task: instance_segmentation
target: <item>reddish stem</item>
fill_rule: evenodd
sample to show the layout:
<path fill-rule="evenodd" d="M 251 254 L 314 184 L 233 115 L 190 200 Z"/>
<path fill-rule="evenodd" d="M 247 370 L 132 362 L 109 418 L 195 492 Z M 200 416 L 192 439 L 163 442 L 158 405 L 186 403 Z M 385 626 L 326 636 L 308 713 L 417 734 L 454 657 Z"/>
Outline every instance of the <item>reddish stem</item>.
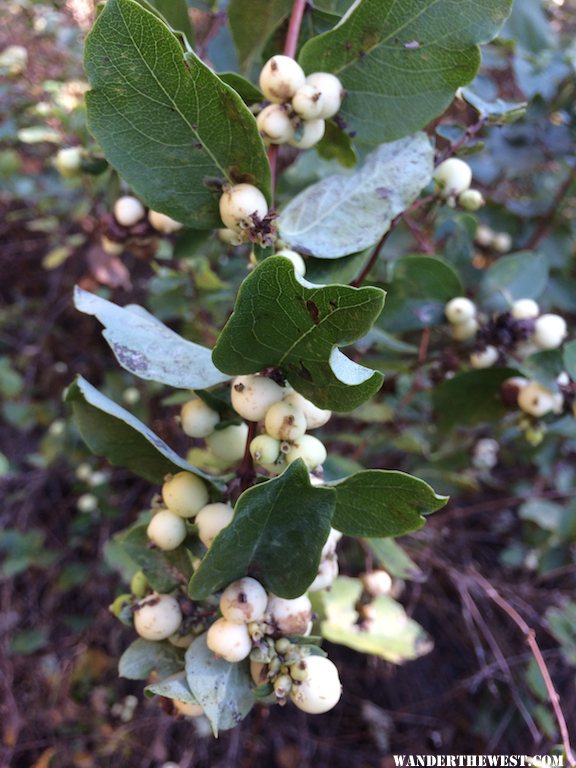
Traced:
<path fill-rule="evenodd" d="M 293 6 L 290 19 L 289 26 L 285 42 L 284 51 L 284 55 L 295 58 L 301 25 L 307 2 L 307 0 L 295 0 Z"/>

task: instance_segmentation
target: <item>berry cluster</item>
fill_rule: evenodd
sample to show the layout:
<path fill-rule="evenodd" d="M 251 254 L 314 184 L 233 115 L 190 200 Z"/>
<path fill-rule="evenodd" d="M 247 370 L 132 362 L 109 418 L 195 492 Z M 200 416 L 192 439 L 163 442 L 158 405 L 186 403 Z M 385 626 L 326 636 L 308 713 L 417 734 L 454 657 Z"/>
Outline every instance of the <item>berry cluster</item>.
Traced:
<path fill-rule="evenodd" d="M 126 240 L 133 239 L 142 241 L 159 233 L 163 235 L 170 235 L 180 230 L 183 225 L 165 214 L 151 209 L 147 210 L 140 200 L 131 195 L 125 195 L 118 198 L 113 207 L 112 215 L 103 216 L 103 231 L 101 242 L 103 249 L 111 255 L 119 255 L 123 252 Z"/>
<path fill-rule="evenodd" d="M 476 211 L 484 205 L 485 201 L 479 190 L 471 189 L 472 177 L 472 170 L 468 164 L 458 158 L 450 158 L 437 165 L 434 174 L 434 179 L 437 193 L 451 206 L 459 205 L 467 211 Z"/>

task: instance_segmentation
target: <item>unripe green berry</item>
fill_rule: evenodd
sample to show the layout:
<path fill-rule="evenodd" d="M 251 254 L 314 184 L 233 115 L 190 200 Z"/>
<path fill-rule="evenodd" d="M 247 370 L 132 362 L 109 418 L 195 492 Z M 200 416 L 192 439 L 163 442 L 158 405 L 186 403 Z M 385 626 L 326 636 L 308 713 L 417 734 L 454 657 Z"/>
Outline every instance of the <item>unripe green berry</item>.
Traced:
<path fill-rule="evenodd" d="M 266 465 L 273 464 L 278 458 L 280 454 L 280 449 L 281 443 L 268 435 L 262 434 L 254 438 L 250 444 L 250 453 L 254 461 L 260 465 Z"/>
<path fill-rule="evenodd" d="M 231 464 L 240 460 L 243 456 L 245 451 L 248 434 L 248 426 L 244 423 L 237 425 L 232 425 L 216 431 L 206 437 L 206 444 L 213 454 L 216 457 Z"/>
<path fill-rule="evenodd" d="M 307 425 L 306 419 L 303 412 L 289 403 L 282 401 L 271 406 L 266 413 L 265 418 L 265 428 L 268 435 L 278 440 L 292 442 L 303 436 L 306 431 Z"/>
<path fill-rule="evenodd" d="M 264 617 L 267 605 L 268 597 L 265 589 L 258 581 L 250 577 L 245 577 L 230 584 L 223 592 L 219 604 L 222 615 L 229 621 L 249 623 L 261 621 Z"/>
<path fill-rule="evenodd" d="M 141 202 L 136 198 L 132 196 L 122 196 L 116 200 L 113 210 L 114 216 L 119 225 L 126 227 L 131 227 L 143 219 L 145 215 L 145 209 Z"/>
<path fill-rule="evenodd" d="M 264 196 L 260 190 L 251 184 L 242 183 L 224 190 L 220 198 L 219 205 L 220 215 L 225 227 L 237 231 L 251 227 L 254 223 L 254 218 L 263 219 L 268 212 L 268 205 Z"/>
<path fill-rule="evenodd" d="M 281 400 L 285 394 L 285 390 L 273 380 L 265 376 L 255 375 L 245 375 L 234 378 L 231 388 L 231 402 L 234 409 L 241 417 L 249 421 L 261 421 L 270 407 Z"/>
<path fill-rule="evenodd" d="M 292 645 L 289 639 L 285 637 L 281 637 L 275 641 L 274 645 L 275 649 L 279 654 L 283 655 L 287 653 L 291 649 Z"/>
<path fill-rule="evenodd" d="M 218 656 L 231 663 L 239 662 L 248 657 L 252 648 L 252 642 L 245 624 L 237 623 L 228 620 L 224 618 L 220 618 L 212 624 L 207 633 L 206 638 L 207 645 L 210 650 Z"/>
<path fill-rule="evenodd" d="M 157 641 L 166 639 L 177 631 L 182 621 L 182 614 L 177 600 L 169 595 L 154 593 L 135 605 L 134 610 L 134 626 L 137 633 L 145 639 Z"/>
<path fill-rule="evenodd" d="M 200 539 L 205 546 L 209 549 L 216 537 L 232 520 L 234 512 L 231 506 L 224 503 L 218 502 L 207 505 L 198 512 L 195 521 L 198 527 L 198 534 Z"/>
<path fill-rule="evenodd" d="M 167 508 L 174 514 L 185 518 L 192 517 L 207 504 L 209 498 L 207 486 L 202 479 L 191 473 L 183 471 L 169 478 L 162 487 L 162 497 Z"/>
<path fill-rule="evenodd" d="M 473 189 L 467 189 L 458 196 L 458 203 L 465 211 L 475 212 L 485 205 L 485 201 L 480 191 Z"/>
<path fill-rule="evenodd" d="M 274 692 L 277 698 L 282 699 L 286 697 L 289 693 L 292 687 L 292 680 L 290 676 L 285 674 L 281 674 L 274 682 Z"/>
<path fill-rule="evenodd" d="M 319 714 L 327 712 L 337 704 L 341 696 L 342 688 L 336 666 L 328 659 L 321 656 L 310 656 L 304 662 L 308 673 L 306 679 L 298 684 L 293 686 L 290 692 L 290 697 L 293 703 L 300 709 L 310 714 Z"/>
<path fill-rule="evenodd" d="M 259 83 L 264 96 L 272 102 L 280 104 L 291 100 L 298 89 L 306 83 L 306 77 L 301 67 L 293 58 L 282 55 L 276 55 L 267 61 L 260 74 Z"/>
<path fill-rule="evenodd" d="M 149 539 L 160 549 L 167 551 L 175 549 L 186 539 L 186 526 L 184 520 L 179 516 L 167 510 L 161 510 L 153 516 L 147 528 L 147 534 Z"/>
<path fill-rule="evenodd" d="M 204 438 L 212 433 L 216 425 L 220 420 L 219 414 L 208 406 L 204 401 L 199 398 L 195 398 L 187 402 L 182 406 L 180 414 L 181 424 L 182 428 L 186 435 L 195 438 Z"/>
<path fill-rule="evenodd" d="M 132 594 L 139 598 L 143 598 L 145 596 L 148 586 L 148 581 L 143 571 L 139 569 L 132 577 L 130 584 L 130 587 Z"/>

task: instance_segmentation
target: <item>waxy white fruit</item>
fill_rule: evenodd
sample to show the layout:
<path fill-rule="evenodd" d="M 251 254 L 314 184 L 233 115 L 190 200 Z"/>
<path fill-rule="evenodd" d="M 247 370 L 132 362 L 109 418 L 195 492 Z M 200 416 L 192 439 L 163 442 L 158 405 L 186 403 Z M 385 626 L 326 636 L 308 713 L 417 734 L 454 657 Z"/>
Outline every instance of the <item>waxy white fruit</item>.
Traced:
<path fill-rule="evenodd" d="M 499 355 L 498 349 L 491 345 L 487 345 L 485 349 L 471 353 L 470 358 L 470 365 L 476 369 L 483 369 L 491 367 L 498 361 Z"/>
<path fill-rule="evenodd" d="M 288 259 L 292 263 L 294 270 L 296 274 L 302 277 L 305 275 L 306 269 L 306 264 L 303 258 L 300 254 L 295 251 L 288 249 L 282 249 L 276 252 L 275 256 L 280 256 Z"/>
<path fill-rule="evenodd" d="M 150 210 L 148 214 L 148 219 L 152 227 L 163 234 L 171 234 L 182 229 L 183 225 L 167 215 L 158 211 Z"/>
<path fill-rule="evenodd" d="M 266 376 L 252 375 L 237 376 L 232 382 L 231 391 L 231 402 L 234 409 L 241 417 L 249 421 L 260 421 L 264 418 L 269 408 L 283 398 L 285 391 L 281 386 Z"/>
<path fill-rule="evenodd" d="M 306 679 L 293 685 L 290 692 L 290 699 L 299 709 L 310 714 L 322 714 L 333 708 L 338 702 L 341 696 L 342 688 L 336 666 L 327 658 L 320 656 L 309 656 L 300 663 L 305 666 L 307 673 Z"/>
<path fill-rule="evenodd" d="M 208 447 L 215 456 L 231 464 L 242 459 L 245 451 L 248 434 L 248 426 L 244 423 L 237 425 L 231 425 L 220 430 L 216 430 L 205 438 Z"/>
<path fill-rule="evenodd" d="M 314 580 L 307 590 L 313 592 L 329 588 L 333 583 L 337 577 L 339 572 L 337 557 L 333 556 L 320 561 L 318 572 Z"/>
<path fill-rule="evenodd" d="M 154 593 L 135 605 L 134 610 L 134 626 L 137 633 L 144 639 L 158 641 L 166 639 L 175 633 L 182 622 L 182 614 L 178 602 L 173 596 L 158 593 Z"/>
<path fill-rule="evenodd" d="M 476 306 L 471 300 L 465 297 L 456 297 L 448 302 L 445 307 L 445 315 L 449 322 L 454 325 L 458 325 L 466 322 L 474 318 L 476 314 Z"/>
<path fill-rule="evenodd" d="M 475 212 L 485 205 L 485 201 L 482 194 L 479 190 L 471 189 L 467 189 L 458 196 L 458 203 L 463 209 L 471 212 Z"/>
<path fill-rule="evenodd" d="M 267 434 L 278 440 L 292 442 L 303 436 L 306 432 L 307 424 L 304 412 L 283 400 L 271 406 L 268 410 L 265 416 L 265 427 Z"/>
<path fill-rule="evenodd" d="M 479 327 L 479 323 L 474 317 L 461 323 L 452 325 L 451 332 L 454 339 L 461 341 L 463 341 L 474 337 Z"/>
<path fill-rule="evenodd" d="M 285 457 L 287 464 L 291 464 L 299 458 L 303 460 L 308 469 L 312 470 L 322 465 L 325 461 L 327 457 L 327 452 L 323 443 L 318 439 L 311 435 L 304 434 L 293 443 L 285 453 Z"/>
<path fill-rule="evenodd" d="M 312 609 L 310 601 L 306 594 L 294 599 L 286 599 L 278 597 L 274 595 L 270 595 L 267 608 L 267 612 L 279 632 L 286 635 L 305 635 L 309 629 L 312 617 Z"/>
<path fill-rule="evenodd" d="M 512 237 L 508 233 L 504 232 L 500 232 L 494 234 L 492 241 L 492 247 L 500 253 L 507 253 L 511 249 L 512 245 Z"/>
<path fill-rule="evenodd" d="M 263 586 L 256 580 L 250 577 L 245 577 L 230 584 L 223 592 L 219 604 L 221 612 L 225 619 L 234 622 L 242 622 L 247 623 L 261 621 L 264 617 L 268 600 L 268 596 Z"/>
<path fill-rule="evenodd" d="M 204 438 L 212 433 L 216 425 L 220 420 L 219 414 L 208 406 L 204 401 L 199 398 L 195 398 L 187 402 L 182 406 L 180 414 L 181 424 L 182 428 L 186 435 L 195 438 Z"/>
<path fill-rule="evenodd" d="M 113 210 L 114 217 L 121 226 L 130 227 L 134 225 L 143 219 L 145 215 L 145 209 L 141 202 L 136 198 L 132 196 L 122 196 L 116 200 Z"/>
<path fill-rule="evenodd" d="M 183 471 L 167 479 L 162 488 L 162 497 L 167 508 L 176 515 L 186 518 L 193 517 L 207 504 L 209 497 L 207 486 L 202 479 L 191 473 Z"/>
<path fill-rule="evenodd" d="M 324 105 L 321 91 L 312 84 L 307 82 L 296 92 L 292 100 L 292 108 L 302 119 L 307 121 L 324 117 L 323 112 Z"/>
<path fill-rule="evenodd" d="M 361 574 L 360 578 L 366 592 L 373 597 L 377 597 L 389 594 L 392 588 L 392 579 L 388 572 L 380 569 Z"/>
<path fill-rule="evenodd" d="M 231 522 L 234 512 L 230 505 L 220 502 L 216 502 L 205 506 L 197 515 L 195 521 L 198 527 L 198 534 L 200 539 L 205 546 L 209 549 L 218 534 Z"/>
<path fill-rule="evenodd" d="M 207 647 L 218 656 L 231 663 L 235 663 L 243 660 L 250 654 L 252 647 L 252 642 L 246 624 L 233 622 L 224 618 L 220 618 L 214 622 L 208 630 L 206 637 Z"/>
<path fill-rule="evenodd" d="M 557 413 L 561 412 L 563 404 L 563 397 L 561 393 L 554 393 L 542 385 L 535 381 L 531 381 L 519 390 L 518 397 L 518 406 L 526 413 L 537 418 L 543 417 L 549 413 L 553 412 Z"/>
<path fill-rule="evenodd" d="M 449 158 L 438 165 L 434 173 L 434 179 L 441 195 L 445 198 L 457 196 L 469 189 L 472 181 L 472 171 L 469 165 L 465 162 L 457 158 Z"/>
<path fill-rule="evenodd" d="M 332 117 L 339 111 L 344 94 L 344 89 L 339 79 L 333 74 L 322 72 L 317 72 L 310 75 L 306 78 L 306 84 L 311 85 L 321 93 L 321 98 L 320 100 L 322 109 L 318 117 L 325 119 Z"/>
<path fill-rule="evenodd" d="M 322 119 L 315 119 L 317 120 L 306 121 L 302 123 L 300 134 L 296 133 L 294 137 L 288 141 L 289 144 L 300 149 L 309 149 L 316 145 L 322 138 L 325 132 L 325 121 Z"/>
<path fill-rule="evenodd" d="M 561 316 L 554 314 L 543 314 L 535 320 L 533 341 L 537 347 L 543 350 L 559 348 L 567 334 L 567 325 L 565 320 Z"/>
<path fill-rule="evenodd" d="M 244 233 L 236 230 L 226 228 L 222 228 L 217 230 L 218 238 L 227 245 L 236 246 L 242 245 L 246 240 Z"/>
<path fill-rule="evenodd" d="M 267 99 L 274 103 L 280 104 L 291 100 L 297 90 L 305 84 L 306 76 L 299 64 L 293 58 L 283 55 L 277 55 L 268 60 L 261 71 L 259 80 L 260 88 Z"/>
<path fill-rule="evenodd" d="M 540 313 L 539 305 L 532 299 L 519 299 L 512 304 L 511 313 L 514 318 L 520 320 L 537 318 Z"/>
<path fill-rule="evenodd" d="M 69 147 L 67 148 L 61 148 L 58 152 L 54 160 L 54 164 L 59 173 L 64 177 L 70 178 L 79 175 L 81 170 L 82 158 L 82 149 L 78 147 Z"/>
<path fill-rule="evenodd" d="M 263 219 L 268 212 L 268 205 L 262 192 L 251 184 L 242 183 L 224 190 L 219 201 L 219 209 L 221 218 L 226 228 L 238 231 L 253 226 L 255 219 Z"/>
<path fill-rule="evenodd" d="M 331 527 L 329 535 L 323 547 L 321 554 L 321 559 L 324 559 L 332 555 L 336 552 L 337 544 L 341 539 L 343 535 L 341 532 Z"/>
<path fill-rule="evenodd" d="M 186 539 L 186 526 L 184 520 L 179 516 L 167 510 L 159 510 L 152 518 L 147 528 L 147 534 L 149 539 L 160 549 L 168 551 L 175 549 Z"/>
<path fill-rule="evenodd" d="M 187 702 L 173 698 L 172 702 L 177 714 L 186 717 L 198 717 L 204 714 L 204 711 L 201 705 L 197 703 Z"/>
<path fill-rule="evenodd" d="M 307 429 L 316 429 L 326 424 L 332 416 L 332 411 L 319 408 L 299 393 L 292 391 L 284 397 L 284 401 L 303 412 L 306 419 Z"/>
<path fill-rule="evenodd" d="M 274 464 L 280 456 L 281 446 L 280 441 L 267 435 L 263 434 L 254 438 L 250 444 L 250 453 L 254 461 L 260 465 L 267 465 Z"/>
<path fill-rule="evenodd" d="M 259 113 L 256 119 L 258 129 L 264 141 L 270 144 L 282 144 L 286 143 L 294 137 L 294 128 L 286 110 L 283 105 L 277 104 L 270 104 Z"/>

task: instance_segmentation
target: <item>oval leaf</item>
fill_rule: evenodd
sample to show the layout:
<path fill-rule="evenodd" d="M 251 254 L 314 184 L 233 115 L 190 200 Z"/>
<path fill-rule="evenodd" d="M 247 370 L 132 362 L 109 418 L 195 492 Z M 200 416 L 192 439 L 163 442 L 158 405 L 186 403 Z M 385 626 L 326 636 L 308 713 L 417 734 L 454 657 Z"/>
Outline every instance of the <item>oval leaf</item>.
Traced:
<path fill-rule="evenodd" d="M 151 671 L 156 671 L 162 678 L 177 672 L 182 669 L 184 660 L 182 651 L 169 643 L 152 641 L 138 638 L 125 650 L 120 659 L 118 672 L 121 677 L 134 680 L 147 679 Z"/>
<path fill-rule="evenodd" d="M 176 37 L 160 18 L 132 0 L 108 0 L 86 41 L 85 66 L 92 89 L 87 95 L 88 122 L 90 130 L 101 145 L 108 160 L 149 205 L 192 227 L 206 229 L 222 226 L 218 211 L 219 192 L 215 183 L 248 181 L 258 186 L 269 198 L 270 172 L 265 150 L 253 116 L 233 89 L 226 85 L 193 54 L 185 55 Z"/>
<path fill-rule="evenodd" d="M 480 288 L 480 297 L 487 309 L 494 311 L 500 311 L 508 309 L 512 301 L 524 298 L 538 298 L 546 286 L 548 279 L 548 261 L 544 254 L 528 251 L 522 251 L 499 259 L 484 273 Z"/>
<path fill-rule="evenodd" d="M 352 173 L 330 176 L 307 188 L 293 199 L 279 217 L 278 224 L 282 238 L 298 251 L 311 254 L 319 258 L 334 259 L 365 249 L 376 243 L 388 230 L 393 219 L 411 204 L 433 177 L 434 151 L 429 139 L 423 132 L 413 136 L 379 147 L 367 157 L 361 169 Z"/>

